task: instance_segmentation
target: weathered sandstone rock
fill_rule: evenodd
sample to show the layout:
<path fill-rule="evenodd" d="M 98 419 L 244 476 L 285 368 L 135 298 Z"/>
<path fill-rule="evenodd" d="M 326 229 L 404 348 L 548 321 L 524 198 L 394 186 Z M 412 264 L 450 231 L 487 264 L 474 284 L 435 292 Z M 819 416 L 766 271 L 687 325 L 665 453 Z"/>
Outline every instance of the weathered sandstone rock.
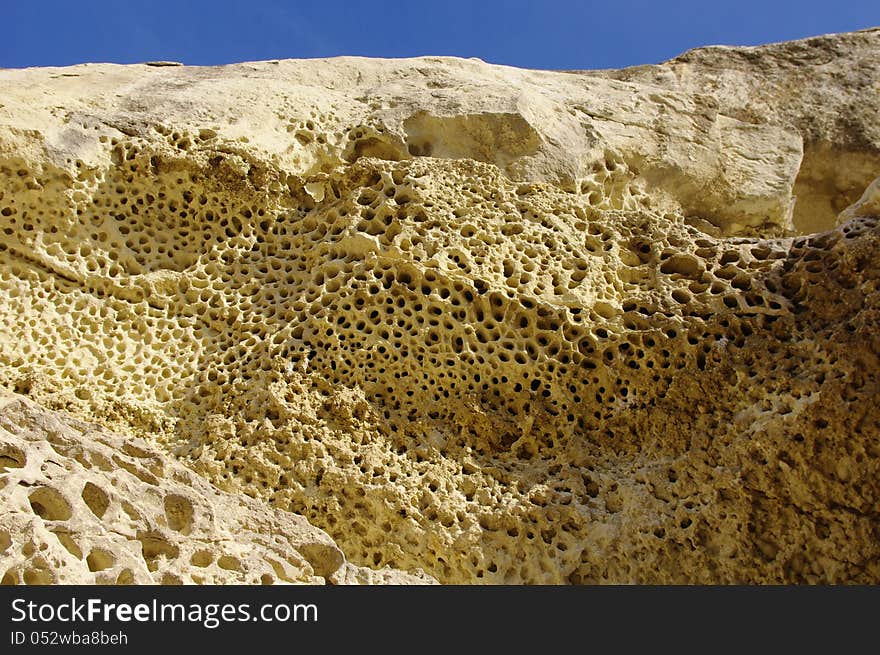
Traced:
<path fill-rule="evenodd" d="M 96 426 L 50 412 L 14 394 L 0 392 L 0 496 L 4 512 L 0 520 L 0 560 L 4 584 L 123 584 L 240 583 L 263 584 L 290 583 L 376 583 L 415 584 L 430 582 L 428 577 L 387 569 L 377 571 L 351 565 L 328 535 L 310 525 L 306 519 L 268 506 L 247 496 L 224 494 L 141 439 L 124 438 Z"/>
<path fill-rule="evenodd" d="M 880 185 L 880 30 L 754 48 L 705 48 L 658 66 L 591 72 L 528 71 L 457 59 L 277 61 L 212 68 L 102 65 L 0 71 L 0 384 L 32 400 L 5 400 L 7 457 L 26 465 L 4 471 L 1 564 L 15 581 L 102 581 L 129 571 L 134 581 L 353 581 L 424 581 L 418 568 L 446 583 L 685 582 L 880 582 L 880 409 L 878 405 Z M 91 515 L 80 488 L 87 481 L 111 498 L 110 527 Z M 175 529 L 190 510 L 167 509 L 167 498 L 183 498 L 192 509 L 190 535 Z M 304 538 L 335 554 L 334 565 L 315 565 Z M 60 494 L 72 516 L 65 520 L 44 516 Z M 80 452 L 129 463 L 110 472 Z M 157 533 L 174 551 L 160 551 L 137 535 Z M 192 563 L 200 548 L 211 554 L 207 569 Z M 241 570 L 222 567 L 220 557 L 235 557 Z"/>

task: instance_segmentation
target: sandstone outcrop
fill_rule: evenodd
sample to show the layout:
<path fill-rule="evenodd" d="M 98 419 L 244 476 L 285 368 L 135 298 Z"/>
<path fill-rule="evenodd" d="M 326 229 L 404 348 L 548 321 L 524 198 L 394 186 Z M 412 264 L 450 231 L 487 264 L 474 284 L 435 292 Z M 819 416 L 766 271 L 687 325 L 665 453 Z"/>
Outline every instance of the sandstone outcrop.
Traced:
<path fill-rule="evenodd" d="M 880 410 L 878 406 L 880 185 L 880 29 L 756 48 L 705 48 L 658 66 L 583 72 L 528 71 L 457 59 L 271 61 L 218 67 L 88 65 L 0 72 L 0 384 L 20 396 L 3 402 L 7 466 L 0 564 L 15 581 L 103 581 L 128 571 L 135 581 L 367 580 L 510 583 L 673 582 L 880 582 Z M 124 537 L 98 526 L 79 487 L 87 482 L 110 497 Z M 309 539 L 334 555 L 337 568 L 310 560 Z M 156 550 L 137 535 L 158 532 L 176 554 Z M 48 518 L 61 494 L 72 519 Z M 207 570 L 191 564 L 203 549 L 213 558 Z M 253 508 L 220 519 L 223 504 Z M 185 498 L 184 509 L 167 509 L 167 498 Z M 128 463 L 105 471 L 94 460 Z"/>
<path fill-rule="evenodd" d="M 50 412 L 14 394 L 0 393 L 0 495 L 5 513 L 0 521 L 0 559 L 4 565 L 2 584 L 174 584 L 275 583 L 332 584 L 429 584 L 429 576 L 386 569 L 376 571 L 350 564 L 330 537 L 301 517 L 273 508 L 246 496 L 225 494 L 142 440 L 123 437 L 94 425 Z"/>

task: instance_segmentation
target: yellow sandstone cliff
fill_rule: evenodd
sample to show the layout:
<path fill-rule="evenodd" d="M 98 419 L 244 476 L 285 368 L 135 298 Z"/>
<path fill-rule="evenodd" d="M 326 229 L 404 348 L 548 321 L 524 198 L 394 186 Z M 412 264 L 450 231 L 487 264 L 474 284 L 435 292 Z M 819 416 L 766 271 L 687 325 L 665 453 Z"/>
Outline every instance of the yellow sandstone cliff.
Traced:
<path fill-rule="evenodd" d="M 452 58 L 290 60 L 210 67 L 92 65 L 0 71 L 0 385 L 0 574 L 5 582 L 324 582 L 581 583 L 879 582 L 880 578 L 880 361 L 880 67 L 880 29 L 754 48 L 705 47 L 663 64 L 616 71 L 529 71 Z"/>

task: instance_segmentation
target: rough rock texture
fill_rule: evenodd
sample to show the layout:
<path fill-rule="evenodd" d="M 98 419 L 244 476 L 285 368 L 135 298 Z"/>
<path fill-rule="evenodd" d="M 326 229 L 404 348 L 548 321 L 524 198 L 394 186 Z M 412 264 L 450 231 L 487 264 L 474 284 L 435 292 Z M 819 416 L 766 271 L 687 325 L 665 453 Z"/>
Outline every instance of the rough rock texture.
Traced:
<path fill-rule="evenodd" d="M 96 426 L 50 412 L 16 395 L 0 391 L 0 497 L 5 512 L 0 520 L 0 563 L 3 584 L 123 584 L 240 583 L 263 584 L 288 583 L 334 584 L 359 583 L 423 584 L 431 581 L 425 574 L 412 575 L 388 568 L 378 571 L 351 565 L 326 533 L 310 525 L 306 519 L 268 506 L 246 496 L 225 494 L 142 440 L 122 437 Z"/>
<path fill-rule="evenodd" d="M 834 35 L 755 48 L 708 47 L 692 51 L 660 66 L 642 66 L 616 71 L 601 71 L 594 74 L 629 82 L 655 84 L 670 88 L 695 88 L 712 97 L 724 115 L 752 125 L 772 125 L 796 132 L 802 139 L 803 158 L 793 189 L 797 199 L 794 211 L 794 226 L 801 234 L 831 228 L 841 211 L 857 199 L 868 184 L 877 177 L 880 166 L 880 90 L 877 56 L 878 32 L 877 28 L 863 32 Z"/>
<path fill-rule="evenodd" d="M 96 65 L 0 72 L 0 381 L 15 393 L 148 442 L 164 470 L 180 471 L 173 457 L 233 496 L 221 496 L 188 474 L 160 483 L 142 514 L 186 555 L 140 574 L 190 576 L 189 552 L 207 542 L 265 540 L 239 579 L 258 579 L 267 529 L 234 522 L 181 537 L 156 500 L 164 493 L 188 498 L 202 517 L 224 497 L 237 504 L 242 495 L 303 515 L 333 538 L 350 561 L 361 567 L 424 570 L 442 582 L 880 582 L 880 409 L 877 405 L 880 297 L 878 183 L 880 172 L 880 30 L 757 48 L 706 48 L 656 67 L 590 72 L 526 71 L 456 59 L 278 61 L 213 68 Z M 49 539 L 55 524 L 45 517 L 32 528 L 7 529 L 17 558 L 23 537 L 51 545 L 59 560 L 74 556 Z M 123 566 L 138 554 L 136 541 L 84 541 L 78 550 L 104 548 Z M 63 458 L 66 486 L 52 487 L 72 504 L 87 473 Z M 125 455 L 125 439 L 79 436 L 108 458 Z M 2 521 L 37 521 L 25 504 L 33 488 L 12 491 L 5 492 L 22 509 Z M 13 446 L 40 464 L 51 456 L 49 438 Z M 301 550 L 288 577 L 323 575 Z M 264 525 L 303 525 L 266 508 Z M 107 490 L 106 474 L 91 467 L 87 479 Z"/>

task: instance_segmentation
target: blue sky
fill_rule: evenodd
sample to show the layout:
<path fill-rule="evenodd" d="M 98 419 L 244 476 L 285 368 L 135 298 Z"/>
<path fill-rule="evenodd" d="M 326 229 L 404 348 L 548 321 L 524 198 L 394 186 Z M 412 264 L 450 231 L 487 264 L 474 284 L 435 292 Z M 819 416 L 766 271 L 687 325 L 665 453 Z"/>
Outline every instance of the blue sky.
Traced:
<path fill-rule="evenodd" d="M 489 62 L 533 68 L 562 69 L 607 68 L 662 61 L 695 46 L 712 44 L 751 45 L 880 25 L 880 0 L 799 0 L 719 0 L 616 0 L 588 1 L 526 0 L 492 1 L 433 0 L 363 1 L 231 0 L 197 1 L 77 0 L 55 1 L 0 0 L 5 26 L 0 44 L 0 67 L 73 64 L 91 61 L 126 63 L 165 59 L 200 65 L 267 59 L 324 57 L 340 55 L 402 57 L 432 54 L 477 57 Z"/>

